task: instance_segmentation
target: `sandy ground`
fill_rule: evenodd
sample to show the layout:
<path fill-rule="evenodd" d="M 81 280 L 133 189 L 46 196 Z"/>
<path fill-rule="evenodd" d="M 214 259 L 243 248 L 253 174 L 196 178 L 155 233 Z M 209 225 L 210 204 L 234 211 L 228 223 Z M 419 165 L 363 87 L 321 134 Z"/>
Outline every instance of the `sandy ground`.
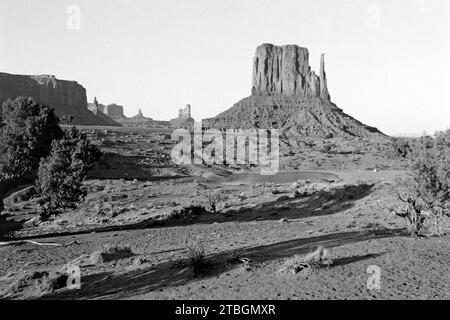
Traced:
<path fill-rule="evenodd" d="M 85 185 L 89 192 L 87 198 L 77 209 L 65 212 L 48 222 L 28 221 L 36 216 L 36 199 L 24 201 L 7 201 L 7 209 L 1 218 L 3 237 L 9 240 L 30 239 L 44 243 L 56 243 L 60 246 L 41 246 L 30 243 L 0 246 L 0 293 L 6 298 L 109 299 L 408 299 L 450 299 L 450 236 L 422 238 L 412 238 L 404 233 L 405 222 L 389 215 L 389 207 L 396 202 L 397 179 L 405 176 L 405 162 L 390 155 L 387 143 L 361 141 L 332 141 L 334 153 L 322 153 L 322 145 L 331 141 L 284 141 L 282 170 L 286 172 L 308 173 L 308 177 L 293 176 L 294 181 L 252 183 L 245 180 L 229 182 L 230 173 L 251 173 L 253 168 L 232 169 L 224 167 L 180 167 L 172 164 L 166 155 L 172 146 L 165 133 L 143 130 L 133 131 L 98 128 L 89 132 L 107 154 L 94 169 Z M 43 295 L 28 285 L 12 293 L 11 286 L 25 271 L 56 270 L 74 260 L 81 267 L 81 290 L 63 288 Z M 280 271 L 286 261 L 297 255 L 314 251 L 318 245 L 330 249 L 330 265 L 295 274 Z M 195 274 L 187 256 L 186 239 L 198 236 L 206 252 L 207 267 L 199 274 Z M 182 211 L 196 205 L 208 207 L 207 195 L 217 189 L 226 197 L 220 213 Z M 115 256 L 107 261 L 92 261 L 89 257 L 106 246 L 128 247 L 128 253 Z M 369 266 L 377 266 L 381 272 L 379 289 L 368 289 Z"/>

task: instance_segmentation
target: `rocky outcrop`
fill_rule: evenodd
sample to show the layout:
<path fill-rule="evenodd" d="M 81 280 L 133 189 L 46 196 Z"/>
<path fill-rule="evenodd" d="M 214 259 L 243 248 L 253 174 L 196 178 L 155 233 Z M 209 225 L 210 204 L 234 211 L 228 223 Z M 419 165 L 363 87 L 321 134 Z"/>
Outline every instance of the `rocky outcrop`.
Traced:
<path fill-rule="evenodd" d="M 316 75 L 309 65 L 309 54 L 307 49 L 296 45 L 276 46 L 269 44 L 264 44 L 256 48 L 253 66 L 252 95 L 239 101 L 231 108 L 213 118 L 203 120 L 203 127 L 210 128 L 229 129 L 227 128 L 244 129 L 256 128 L 269 129 L 273 128 L 280 129 L 284 134 L 325 137 L 349 137 L 382 138 L 387 137 L 377 129 L 366 125 L 346 114 L 334 104 L 330 100 L 325 69 L 324 54 L 321 55 L 319 75 Z"/>
<path fill-rule="evenodd" d="M 105 107 L 103 113 L 104 113 L 109 117 L 114 120 L 121 120 L 126 118 L 124 114 L 124 110 L 123 106 L 112 103 L 114 104 L 110 104 Z"/>
<path fill-rule="evenodd" d="M 141 109 L 138 109 L 138 114 L 132 117 L 119 120 L 120 122 L 123 126 L 132 127 L 161 127 L 161 124 L 151 118 L 145 117 L 143 114 Z"/>
<path fill-rule="evenodd" d="M 140 122 L 141 121 L 153 121 L 153 119 L 148 117 L 144 116 L 142 111 L 139 107 L 138 112 L 138 114 L 130 118 L 128 118 L 128 120 Z"/>
<path fill-rule="evenodd" d="M 0 104 L 9 98 L 13 99 L 20 96 L 30 96 L 37 102 L 54 108 L 56 114 L 60 117 L 67 115 L 74 117 L 71 124 L 92 125 L 111 125 L 88 110 L 86 92 L 85 88 L 76 82 L 56 79 L 54 75 L 16 75 L 4 73 L 0 73 Z"/>
<path fill-rule="evenodd" d="M 93 103 L 88 103 L 88 110 L 95 114 L 97 118 L 101 119 L 105 124 L 105 125 L 114 126 L 120 126 L 121 124 L 107 116 L 107 115 L 103 113 L 105 106 L 101 104 L 95 102 Z"/>
<path fill-rule="evenodd" d="M 253 76 L 252 95 L 273 95 L 296 96 L 308 99 L 320 97 L 329 101 L 329 96 L 326 81 L 326 76 L 324 68 L 324 56 L 322 53 L 321 60 L 320 75 L 318 76 L 311 69 L 309 62 L 309 53 L 307 49 L 296 45 L 277 46 L 270 44 L 264 44 L 257 47 L 253 63 Z"/>
<path fill-rule="evenodd" d="M 195 120 L 191 117 L 191 105 L 189 104 L 188 103 L 184 109 L 179 109 L 178 116 L 177 118 L 170 120 L 170 126 L 176 128 L 189 128 L 187 129 L 193 128 Z"/>

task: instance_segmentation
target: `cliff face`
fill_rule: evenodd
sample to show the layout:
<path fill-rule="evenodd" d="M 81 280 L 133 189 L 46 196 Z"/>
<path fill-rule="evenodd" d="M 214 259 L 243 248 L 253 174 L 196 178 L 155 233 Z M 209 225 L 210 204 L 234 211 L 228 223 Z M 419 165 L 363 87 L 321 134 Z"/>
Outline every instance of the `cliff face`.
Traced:
<path fill-rule="evenodd" d="M 309 62 L 309 53 L 307 49 L 296 45 L 277 46 L 270 44 L 264 44 L 257 47 L 253 63 L 253 74 L 252 95 L 272 95 L 295 96 L 307 99 L 315 98 L 319 97 L 323 99 L 329 100 L 329 96 L 326 81 L 326 76 L 324 68 L 324 57 L 322 53 L 321 60 L 320 74 L 318 77 L 311 69 Z"/>
<path fill-rule="evenodd" d="M 86 89 L 74 81 L 59 80 L 51 75 L 40 75 L 36 76 L 20 75 L 15 75 L 4 73 L 0 73 L 0 104 L 9 98 L 13 99 L 20 96 L 30 96 L 37 102 L 54 108 L 55 112 L 58 116 L 69 115 L 73 116 L 72 124 L 95 125 L 108 125 L 104 120 L 98 117 L 87 109 L 87 104 Z"/>
<path fill-rule="evenodd" d="M 203 127 L 210 128 L 229 129 L 227 128 L 244 129 L 256 128 L 267 129 L 276 128 L 289 135 L 296 135 L 326 137 L 349 137 L 382 138 L 387 137 L 375 128 L 366 125 L 346 114 L 334 104 L 330 100 L 325 69 L 324 54 L 321 55 L 319 75 L 316 75 L 309 65 L 309 54 L 307 49 L 296 45 L 277 46 L 270 44 L 264 44 L 257 47 L 253 63 L 252 95 L 239 101 L 231 108 L 212 118 L 203 120 Z"/>
<path fill-rule="evenodd" d="M 123 106 L 115 104 L 110 104 L 106 106 L 102 112 L 103 112 L 112 119 L 116 120 L 120 120 L 125 118 L 123 108 Z"/>

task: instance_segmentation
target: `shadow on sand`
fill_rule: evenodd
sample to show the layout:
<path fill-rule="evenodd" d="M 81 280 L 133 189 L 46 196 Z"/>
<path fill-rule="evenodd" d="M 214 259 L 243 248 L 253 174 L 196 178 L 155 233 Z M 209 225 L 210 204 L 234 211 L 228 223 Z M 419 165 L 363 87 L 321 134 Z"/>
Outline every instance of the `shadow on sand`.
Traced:
<path fill-rule="evenodd" d="M 280 196 L 277 200 L 260 204 L 255 207 L 249 208 L 242 208 L 238 210 L 230 210 L 223 214 L 212 214 L 204 210 L 201 210 L 185 216 L 180 215 L 160 220 L 150 219 L 133 224 L 102 226 L 86 226 L 76 230 L 22 237 L 18 237 L 10 240 L 21 240 L 46 238 L 85 234 L 94 232 L 99 233 L 118 231 L 179 226 L 184 226 L 194 224 L 210 224 L 216 222 L 222 223 L 227 222 L 241 222 L 259 220 L 259 221 L 270 220 L 279 220 L 280 218 L 297 219 L 318 216 L 331 215 L 349 209 L 354 206 L 355 202 L 369 195 L 373 188 L 373 184 L 361 184 L 359 185 L 347 185 L 330 190 L 317 192 L 309 196 L 297 197 Z"/>
<path fill-rule="evenodd" d="M 88 173 L 88 179 L 118 179 L 131 180 L 136 179 L 142 181 L 153 181 L 185 178 L 188 177 L 183 175 L 175 176 L 158 176 L 158 169 L 170 167 L 166 159 L 161 159 L 162 155 L 152 157 L 141 155 L 123 155 L 111 152 L 105 152 L 100 159 Z M 151 159 L 151 163 L 148 163 L 149 159 Z"/>
<path fill-rule="evenodd" d="M 225 262 L 233 251 L 227 251 L 210 255 L 206 258 L 210 263 L 208 270 L 200 278 L 195 277 L 187 259 L 173 260 L 145 269 L 131 271 L 123 274 L 103 273 L 82 277 L 82 290 L 67 290 L 58 294 L 47 295 L 42 299 L 118 299 L 141 295 L 166 287 L 173 287 L 185 284 L 189 282 L 216 276 L 230 269 Z M 302 238 L 265 245 L 240 249 L 239 253 L 241 257 L 249 258 L 254 263 L 263 263 L 292 256 L 296 254 L 303 254 L 314 250 L 316 246 L 321 245 L 327 247 L 332 247 L 355 243 L 363 241 L 403 235 L 404 229 L 387 229 L 385 230 L 370 230 L 354 232 L 345 232 L 307 238 Z M 375 257 L 381 254 L 367 254 L 367 255 L 337 258 L 331 266 L 344 265 Z"/>

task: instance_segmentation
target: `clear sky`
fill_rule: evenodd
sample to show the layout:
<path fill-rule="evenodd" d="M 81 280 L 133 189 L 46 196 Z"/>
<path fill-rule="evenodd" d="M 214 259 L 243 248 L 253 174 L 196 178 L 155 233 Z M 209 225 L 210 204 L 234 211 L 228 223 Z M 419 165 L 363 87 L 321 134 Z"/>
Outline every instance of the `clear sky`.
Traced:
<path fill-rule="evenodd" d="M 198 119 L 214 116 L 250 94 L 251 84 L 252 60 L 255 48 L 262 43 L 295 44 L 309 48 L 311 67 L 318 72 L 320 53 L 324 52 L 329 88 L 332 100 L 347 113 L 363 122 L 377 127 L 388 134 L 432 132 L 450 127 L 450 0 L 356 1 L 317 0 L 311 1 L 285 0 L 41 0 L 0 0 L 0 71 L 18 74 L 54 74 L 57 78 L 77 81 L 85 87 L 90 101 L 96 96 L 101 103 L 116 103 L 124 105 L 126 116 L 134 115 L 140 107 L 146 116 L 156 119 L 167 120 L 176 117 L 178 109 L 191 103 L 194 118 Z"/>

